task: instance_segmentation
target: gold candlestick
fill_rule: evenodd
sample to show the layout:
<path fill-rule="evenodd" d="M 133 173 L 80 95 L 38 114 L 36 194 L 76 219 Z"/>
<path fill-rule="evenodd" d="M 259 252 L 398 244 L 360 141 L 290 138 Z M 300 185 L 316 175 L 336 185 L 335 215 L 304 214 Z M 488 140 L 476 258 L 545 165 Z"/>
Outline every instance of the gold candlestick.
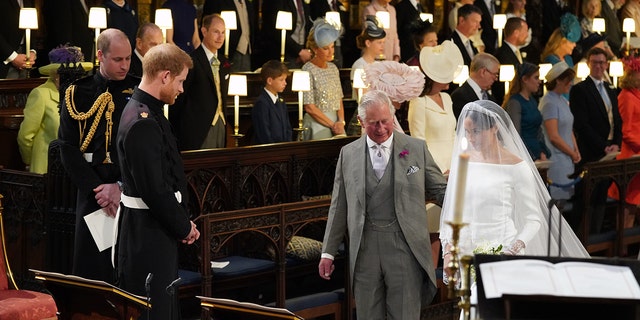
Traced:
<path fill-rule="evenodd" d="M 458 244 L 460 236 L 460 230 L 467 225 L 467 223 L 446 221 L 446 223 L 452 228 L 452 240 L 450 248 L 451 258 L 447 267 L 450 275 L 448 286 L 448 297 L 452 299 L 460 296 L 460 300 L 458 303 L 459 308 L 463 311 L 464 319 L 470 319 L 470 309 L 471 305 L 470 300 L 470 287 L 471 283 L 470 276 L 470 268 L 473 258 L 474 257 L 468 255 L 460 257 Z M 457 287 L 459 270 L 465 270 L 459 273 L 463 276 L 459 290 Z"/>

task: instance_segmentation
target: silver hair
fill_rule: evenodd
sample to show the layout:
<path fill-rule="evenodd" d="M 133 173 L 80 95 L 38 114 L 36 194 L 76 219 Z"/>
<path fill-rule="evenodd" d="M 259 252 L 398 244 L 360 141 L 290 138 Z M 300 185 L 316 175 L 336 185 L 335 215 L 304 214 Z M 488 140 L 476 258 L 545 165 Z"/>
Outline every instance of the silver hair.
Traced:
<path fill-rule="evenodd" d="M 366 110 L 371 107 L 383 105 L 388 107 L 391 115 L 395 114 L 395 109 L 391 101 L 386 93 L 382 91 L 378 90 L 370 90 L 363 95 L 361 99 L 360 103 L 358 107 L 358 116 L 362 121 L 366 121 Z"/>

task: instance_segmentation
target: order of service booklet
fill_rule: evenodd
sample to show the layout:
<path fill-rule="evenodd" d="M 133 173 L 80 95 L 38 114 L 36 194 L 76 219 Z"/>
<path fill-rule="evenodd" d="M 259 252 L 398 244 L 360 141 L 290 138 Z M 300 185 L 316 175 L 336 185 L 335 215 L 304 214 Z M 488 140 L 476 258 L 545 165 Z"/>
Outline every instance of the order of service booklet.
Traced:
<path fill-rule="evenodd" d="M 630 299 L 640 300 L 640 287 L 630 268 L 626 266 L 619 266 L 585 262 L 563 262 L 554 264 L 544 260 L 528 259 L 518 259 L 505 261 L 491 262 L 480 264 L 480 270 L 486 298 L 500 298 L 503 294 L 522 295 L 545 295 L 571 297 L 594 298 Z"/>

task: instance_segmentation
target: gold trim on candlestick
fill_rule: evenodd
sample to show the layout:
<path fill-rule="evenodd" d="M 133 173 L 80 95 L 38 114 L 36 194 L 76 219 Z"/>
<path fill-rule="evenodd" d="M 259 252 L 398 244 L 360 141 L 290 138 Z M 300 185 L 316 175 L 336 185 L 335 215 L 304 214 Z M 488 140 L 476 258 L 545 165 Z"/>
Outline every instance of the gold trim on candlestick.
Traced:
<path fill-rule="evenodd" d="M 452 234 L 451 245 L 449 249 L 451 254 L 451 259 L 447 267 L 450 275 L 448 282 L 448 297 L 452 299 L 458 297 L 460 298 L 458 305 L 462 311 L 465 319 L 470 319 L 470 309 L 471 305 L 470 300 L 470 288 L 471 284 L 470 275 L 470 268 L 473 258 L 472 256 L 467 255 L 460 257 L 458 244 L 460 236 L 460 230 L 468 224 L 466 223 L 457 223 L 449 221 L 445 222 L 452 228 Z M 459 275 L 463 276 L 459 290 L 457 287 Z M 457 273 L 459 270 L 464 272 Z"/>

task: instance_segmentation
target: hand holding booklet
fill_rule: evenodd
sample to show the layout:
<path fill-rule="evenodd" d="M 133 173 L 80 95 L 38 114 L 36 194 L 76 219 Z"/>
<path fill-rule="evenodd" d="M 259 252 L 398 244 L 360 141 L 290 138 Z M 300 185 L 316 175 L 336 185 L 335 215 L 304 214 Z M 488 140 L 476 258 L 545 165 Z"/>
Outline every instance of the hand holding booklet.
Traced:
<path fill-rule="evenodd" d="M 498 298 L 505 294 L 514 295 L 543 295 L 590 298 L 629 299 L 640 300 L 640 288 L 630 268 L 626 266 L 609 265 L 587 262 L 563 262 L 555 264 L 543 260 L 527 259 L 518 259 L 505 261 L 491 262 L 480 264 L 480 270 L 486 298 Z"/>

